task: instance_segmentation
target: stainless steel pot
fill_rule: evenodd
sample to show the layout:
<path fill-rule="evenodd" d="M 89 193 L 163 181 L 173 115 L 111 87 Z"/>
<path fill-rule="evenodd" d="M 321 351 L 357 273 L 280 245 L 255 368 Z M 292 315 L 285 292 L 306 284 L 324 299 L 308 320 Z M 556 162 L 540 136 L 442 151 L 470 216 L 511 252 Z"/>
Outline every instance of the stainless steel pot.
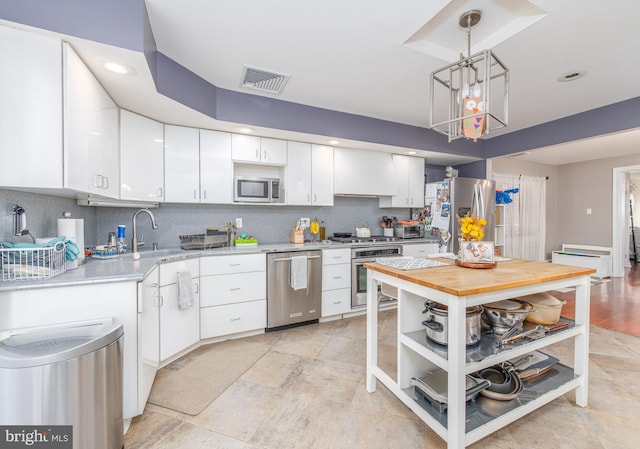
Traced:
<path fill-rule="evenodd" d="M 448 345 L 448 307 L 432 301 L 425 301 L 423 313 L 427 315 L 427 319 L 421 323 L 426 327 L 426 334 L 427 338 L 439 344 Z M 481 337 L 482 323 L 481 318 L 483 309 L 480 305 L 466 308 L 466 346 L 472 346 L 478 344 Z"/>
<path fill-rule="evenodd" d="M 488 327 L 492 327 L 495 333 L 501 334 L 514 327 L 520 329 L 528 313 L 533 309 L 532 305 L 524 301 L 518 300 L 504 300 L 484 305 L 483 318 Z"/>

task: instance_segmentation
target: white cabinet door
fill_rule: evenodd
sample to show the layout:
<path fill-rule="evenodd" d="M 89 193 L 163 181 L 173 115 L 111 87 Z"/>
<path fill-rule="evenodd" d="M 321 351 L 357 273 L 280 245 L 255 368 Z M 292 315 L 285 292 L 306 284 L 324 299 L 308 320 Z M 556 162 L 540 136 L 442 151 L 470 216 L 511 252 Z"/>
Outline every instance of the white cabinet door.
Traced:
<path fill-rule="evenodd" d="M 267 325 L 266 320 L 267 313 L 266 308 L 266 300 L 262 300 L 245 302 L 215 307 L 208 307 L 201 309 L 201 338 L 203 339 L 228 335 L 260 329 L 264 329 Z"/>
<path fill-rule="evenodd" d="M 415 208 L 420 208 L 424 207 L 425 175 L 424 158 L 408 157 L 409 161 L 407 169 L 408 189 L 408 195 L 410 207 Z"/>
<path fill-rule="evenodd" d="M 416 244 L 406 244 L 402 245 L 403 256 L 417 257 L 421 257 L 425 258 L 430 254 L 439 253 L 439 243 L 418 243 Z"/>
<path fill-rule="evenodd" d="M 312 186 L 311 184 L 312 205 L 317 206 L 334 206 L 334 151 L 332 147 L 316 145 L 312 145 L 311 176 Z"/>
<path fill-rule="evenodd" d="M 200 202 L 199 193 L 200 188 L 199 175 L 199 130 L 195 128 L 184 127 L 172 125 L 164 125 L 165 141 L 164 155 L 165 177 L 165 202 L 196 203 Z"/>
<path fill-rule="evenodd" d="M 260 138 L 261 162 L 266 164 L 281 165 L 287 165 L 287 142 L 283 140 L 267 138 Z"/>
<path fill-rule="evenodd" d="M 253 162 L 260 162 L 261 158 L 260 143 L 260 138 L 255 136 L 251 136 L 236 134 L 232 134 L 232 158 L 234 161 Z"/>
<path fill-rule="evenodd" d="M 159 288 L 158 269 L 156 265 L 142 282 L 138 283 L 138 379 L 138 415 L 143 413 L 160 361 L 160 346 L 159 307 Z"/>
<path fill-rule="evenodd" d="M 199 312 L 200 308 L 199 299 L 199 262 L 197 258 L 160 265 L 160 359 L 165 360 L 180 352 L 199 341 L 200 335 L 199 325 L 200 321 Z M 179 310 L 179 291 L 177 281 L 178 271 L 189 270 L 195 285 L 194 305 L 187 309 Z"/>
<path fill-rule="evenodd" d="M 232 134 L 232 160 L 240 162 L 258 163 L 276 165 L 287 165 L 287 148 L 286 141 L 277 139 L 264 138 L 252 136 L 236 134 Z"/>
<path fill-rule="evenodd" d="M 334 148 L 334 193 L 338 195 L 342 194 L 361 195 L 385 195 L 390 196 L 395 195 L 396 190 L 392 156 L 388 153 L 340 148 Z"/>
<path fill-rule="evenodd" d="M 0 67 L 0 186 L 7 187 L 61 188 L 63 184 L 62 88 L 62 69 L 61 40 L 4 26 L 0 26 L 0 53 L 2 60 Z"/>
<path fill-rule="evenodd" d="M 61 324 L 86 320 L 100 320 L 113 316 L 115 324 L 122 324 L 124 329 L 123 368 L 123 418 L 130 418 L 138 415 L 138 359 L 137 282 L 113 282 L 100 284 L 98 289 L 96 284 L 79 285 L 55 288 L 41 288 L 0 292 L 0 330 Z"/>
<path fill-rule="evenodd" d="M 379 203 L 380 207 L 396 207 L 415 208 L 424 207 L 424 159 L 420 158 L 393 154 L 393 169 L 394 173 L 393 177 L 395 184 L 396 194 L 391 196 L 385 196 L 380 198 Z"/>
<path fill-rule="evenodd" d="M 121 180 L 120 199 L 159 202 L 164 201 L 164 125 L 159 122 L 126 110 L 120 110 L 121 164 Z"/>
<path fill-rule="evenodd" d="M 233 203 L 233 165 L 231 157 L 231 134 L 223 132 L 204 130 L 200 130 L 200 201 L 203 203 L 213 203 L 228 204 Z"/>
<path fill-rule="evenodd" d="M 285 186 L 286 198 L 285 204 L 289 205 L 311 205 L 312 196 L 312 168 L 311 144 L 289 141 L 287 144 L 287 161 Z"/>
<path fill-rule="evenodd" d="M 76 190 L 114 198 L 118 198 L 120 189 L 119 172 L 119 112 L 117 106 L 79 57 L 68 44 L 63 44 L 64 136 L 64 157 L 65 177 L 64 186 Z"/>
<path fill-rule="evenodd" d="M 211 276 L 204 276 L 200 278 L 201 290 L 201 307 L 215 306 L 233 303 L 264 299 L 266 290 L 266 271 L 259 271 Z"/>

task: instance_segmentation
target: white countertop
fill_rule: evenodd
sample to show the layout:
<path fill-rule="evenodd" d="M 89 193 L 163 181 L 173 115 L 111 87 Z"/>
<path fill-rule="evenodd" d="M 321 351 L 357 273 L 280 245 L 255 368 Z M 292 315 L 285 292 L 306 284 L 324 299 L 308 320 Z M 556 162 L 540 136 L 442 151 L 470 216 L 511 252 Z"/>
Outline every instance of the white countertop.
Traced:
<path fill-rule="evenodd" d="M 234 254 L 246 254 L 293 251 L 347 248 L 354 246 L 362 246 L 363 242 L 355 244 L 328 242 L 330 243 L 312 242 L 301 244 L 281 243 L 261 244 L 256 246 L 242 247 L 237 246 L 217 248 L 208 250 L 184 250 L 177 248 L 154 251 L 142 251 L 140 260 L 134 261 L 131 253 L 126 253 L 112 259 L 97 259 L 87 258 L 84 263 L 78 265 L 78 269 L 68 270 L 62 274 L 48 279 L 21 281 L 0 281 L 0 292 L 18 290 L 62 287 L 75 285 L 96 284 L 110 282 L 140 282 L 157 263 L 166 263 L 187 258 L 227 255 Z M 434 243 L 431 239 L 410 239 L 393 242 L 383 242 L 389 244 L 401 244 Z M 372 245 L 381 245 L 381 241 Z"/>

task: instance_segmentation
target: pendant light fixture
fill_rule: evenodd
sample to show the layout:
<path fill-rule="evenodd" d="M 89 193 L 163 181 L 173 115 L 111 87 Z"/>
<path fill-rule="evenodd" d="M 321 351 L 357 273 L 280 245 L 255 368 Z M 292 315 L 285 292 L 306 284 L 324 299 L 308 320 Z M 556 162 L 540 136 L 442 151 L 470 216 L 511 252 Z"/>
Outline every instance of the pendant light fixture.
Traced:
<path fill-rule="evenodd" d="M 430 128 L 447 136 L 449 142 L 462 137 L 475 141 L 491 130 L 508 126 L 508 104 L 509 70 L 490 49 L 471 55 L 471 29 L 480 22 L 482 14 L 480 10 L 470 10 L 459 17 L 459 26 L 467 31 L 467 58 L 461 52 L 459 60 L 431 73 L 430 82 Z"/>

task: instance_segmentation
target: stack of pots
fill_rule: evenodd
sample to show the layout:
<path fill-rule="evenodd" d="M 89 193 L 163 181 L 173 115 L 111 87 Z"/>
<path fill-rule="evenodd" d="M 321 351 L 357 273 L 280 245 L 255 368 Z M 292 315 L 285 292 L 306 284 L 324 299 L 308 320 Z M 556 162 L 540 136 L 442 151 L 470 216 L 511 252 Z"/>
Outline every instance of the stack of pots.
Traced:
<path fill-rule="evenodd" d="M 428 318 L 421 323 L 426 327 L 426 334 L 428 339 L 436 343 L 443 345 L 448 345 L 448 310 L 447 306 L 431 301 L 425 301 L 423 313 Z M 474 346 L 480 342 L 482 327 L 482 318 L 483 306 L 474 306 L 466 308 L 466 346 Z"/>
<path fill-rule="evenodd" d="M 518 299 L 513 299 L 509 300 L 504 300 L 484 305 L 483 323 L 486 327 L 492 329 L 495 334 L 501 335 L 513 328 L 517 329 L 521 329 L 528 314 L 533 310 L 533 306 L 529 303 Z"/>

